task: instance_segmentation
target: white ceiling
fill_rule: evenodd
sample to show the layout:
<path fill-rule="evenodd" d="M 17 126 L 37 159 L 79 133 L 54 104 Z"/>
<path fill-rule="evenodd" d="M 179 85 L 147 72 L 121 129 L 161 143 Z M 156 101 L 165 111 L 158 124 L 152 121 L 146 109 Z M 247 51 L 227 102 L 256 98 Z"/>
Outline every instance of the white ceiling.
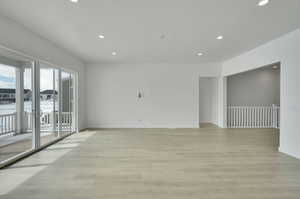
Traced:
<path fill-rule="evenodd" d="M 53 42 L 77 56 L 87 63 L 157 63 L 161 62 L 172 63 L 195 63 L 220 61 L 227 59 L 258 46 L 300 27 L 300 0 L 273 0 L 265 7 L 257 7 L 258 0 L 80 0 L 76 5 L 67 0 L 0 0 L 0 13 L 22 24 L 34 32 Z M 217 35 L 224 35 L 224 40 L 216 40 Z M 103 34 L 105 39 L 99 39 L 97 34 Z M 203 56 L 196 56 L 197 52 L 204 52 Z M 117 51 L 117 56 L 111 56 L 113 51 Z M 165 34 L 165 38 L 161 40 L 160 36 Z"/>

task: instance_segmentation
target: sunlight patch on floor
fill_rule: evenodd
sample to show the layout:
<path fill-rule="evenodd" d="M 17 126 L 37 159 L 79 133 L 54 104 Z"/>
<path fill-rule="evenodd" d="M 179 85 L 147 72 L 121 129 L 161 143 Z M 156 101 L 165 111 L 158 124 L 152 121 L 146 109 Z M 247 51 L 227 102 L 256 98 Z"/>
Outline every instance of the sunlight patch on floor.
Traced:
<path fill-rule="evenodd" d="M 0 170 L 0 180 L 1 184 L 0 189 L 0 196 L 7 194 L 15 189 L 20 185 L 41 171 L 46 168 L 66 154 L 72 150 L 77 147 L 96 132 L 85 132 L 83 133 L 75 134 L 47 148 L 40 152 L 33 155 L 10 167 L 6 169 Z"/>

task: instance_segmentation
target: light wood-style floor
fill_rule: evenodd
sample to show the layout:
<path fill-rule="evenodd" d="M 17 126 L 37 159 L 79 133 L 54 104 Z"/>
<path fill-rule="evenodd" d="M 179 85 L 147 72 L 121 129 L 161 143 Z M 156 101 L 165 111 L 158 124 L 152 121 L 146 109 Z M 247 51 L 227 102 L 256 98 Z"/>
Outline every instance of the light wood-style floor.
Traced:
<path fill-rule="evenodd" d="M 277 130 L 267 129 L 221 129 L 180 129 L 176 130 L 158 129 L 129 129 L 99 130 L 94 134 L 74 148 L 5 195 L 0 196 L 1 199 L 54 199 L 58 198 L 87 199 L 195 199 L 300 199 L 300 160 L 288 156 L 277 152 L 279 134 Z M 67 142 L 75 144 L 78 134 L 67 138 Z M 14 165 L 6 170 L 14 169 Z M 51 152 L 57 152 L 53 148 Z M 38 156 L 32 157 L 38 160 Z M 87 134 L 92 132 L 83 132 Z"/>

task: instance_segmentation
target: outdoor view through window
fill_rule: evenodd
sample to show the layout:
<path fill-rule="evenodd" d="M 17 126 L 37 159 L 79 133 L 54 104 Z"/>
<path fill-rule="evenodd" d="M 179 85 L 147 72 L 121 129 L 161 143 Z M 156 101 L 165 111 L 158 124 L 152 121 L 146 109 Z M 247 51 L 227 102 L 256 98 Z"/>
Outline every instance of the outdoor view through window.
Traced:
<path fill-rule="evenodd" d="M 15 157 L 23 153 L 27 153 L 33 150 L 50 143 L 58 139 L 63 136 L 68 135 L 75 131 L 74 115 L 74 75 L 70 73 L 43 63 L 39 63 L 35 70 L 39 71 L 34 79 L 32 75 L 33 69 L 33 62 L 29 60 L 12 58 L 0 56 L 0 163 Z M 34 94 L 32 88 L 32 82 L 39 82 L 39 102 L 34 109 L 39 109 L 39 115 L 33 114 L 33 98 Z M 35 132 L 39 137 L 33 136 Z M 38 127 L 32 125 L 35 123 Z"/>
<path fill-rule="evenodd" d="M 7 114 L 11 114 L 16 112 L 16 106 L 15 101 L 16 103 L 16 95 L 15 97 L 16 91 L 16 79 L 15 68 L 1 64 L 0 65 L 0 111 L 1 115 Z M 3 130 L 2 127 L 1 130 Z"/>

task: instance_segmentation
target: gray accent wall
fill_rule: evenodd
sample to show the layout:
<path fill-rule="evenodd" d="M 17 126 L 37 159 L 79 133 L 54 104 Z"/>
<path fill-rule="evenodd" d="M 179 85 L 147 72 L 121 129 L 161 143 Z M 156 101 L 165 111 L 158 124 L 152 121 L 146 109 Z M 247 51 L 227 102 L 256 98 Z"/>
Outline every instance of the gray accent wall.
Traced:
<path fill-rule="evenodd" d="M 265 67 L 231 76 L 228 77 L 228 81 L 227 83 L 228 87 L 227 94 L 228 105 L 243 106 L 260 106 L 276 104 L 280 104 L 280 68 L 274 69 L 270 66 L 271 67 Z"/>

